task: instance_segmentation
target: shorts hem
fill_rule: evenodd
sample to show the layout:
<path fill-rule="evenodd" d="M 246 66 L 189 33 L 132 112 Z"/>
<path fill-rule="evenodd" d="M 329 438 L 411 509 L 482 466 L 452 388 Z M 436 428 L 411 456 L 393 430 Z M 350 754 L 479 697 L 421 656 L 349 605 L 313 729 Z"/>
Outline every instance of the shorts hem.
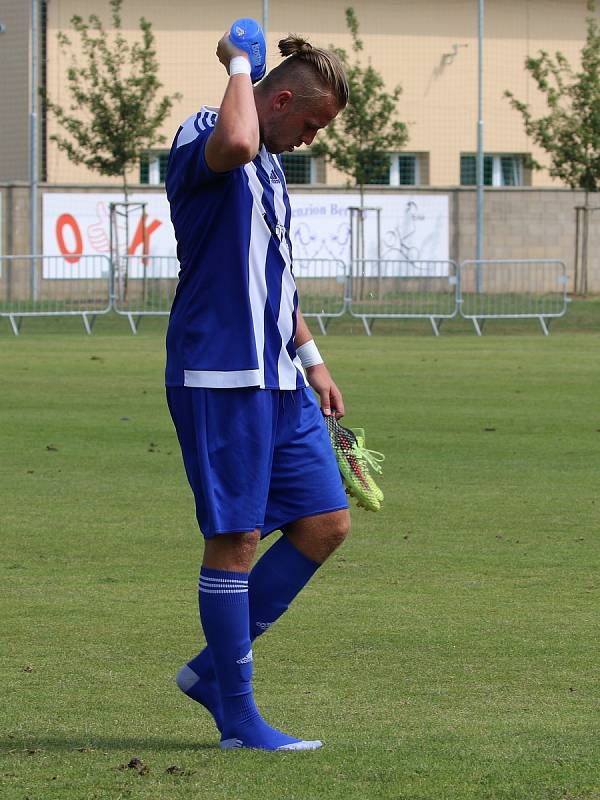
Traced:
<path fill-rule="evenodd" d="M 272 528 L 267 528 L 263 527 L 261 531 L 261 539 L 269 535 L 273 532 L 293 523 L 301 519 L 312 517 L 337 511 L 344 510 L 349 508 L 347 501 L 345 505 L 340 505 L 303 514 L 302 515 L 285 521 Z"/>
<path fill-rule="evenodd" d="M 258 529 L 261 533 L 261 537 L 264 524 L 260 524 L 253 527 L 242 527 L 221 529 L 213 530 L 208 533 L 206 533 L 200 528 L 201 533 L 205 539 L 215 538 L 220 535 L 224 535 L 232 533 L 251 533 Z"/>

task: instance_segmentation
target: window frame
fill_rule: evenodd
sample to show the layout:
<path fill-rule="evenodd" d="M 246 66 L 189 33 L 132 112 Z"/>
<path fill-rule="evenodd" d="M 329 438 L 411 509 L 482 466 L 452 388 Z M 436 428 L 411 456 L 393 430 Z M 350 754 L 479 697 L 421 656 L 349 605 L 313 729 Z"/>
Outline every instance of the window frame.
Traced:
<path fill-rule="evenodd" d="M 424 153 L 398 151 L 383 154 L 389 159 L 389 163 L 387 171 L 387 183 L 373 181 L 369 181 L 366 185 L 373 186 L 391 186 L 395 187 L 422 186 L 423 171 L 428 172 L 422 168 L 422 164 Z M 401 177 L 401 169 L 400 165 L 401 159 L 412 159 L 412 166 L 414 177 L 414 182 L 402 182 Z"/>
<path fill-rule="evenodd" d="M 161 158 L 168 161 L 169 154 L 169 150 L 154 150 L 143 153 L 140 159 L 139 170 L 140 185 L 157 186 L 164 185 L 165 181 L 160 179 L 161 165 Z M 142 160 L 146 160 L 148 172 L 148 178 L 147 182 L 142 180 Z M 166 170 L 166 162 L 165 164 L 165 172 Z"/>
<path fill-rule="evenodd" d="M 389 186 L 417 186 L 421 185 L 421 168 L 420 159 L 417 153 L 396 152 L 390 154 Z M 414 182 L 410 183 L 401 183 L 400 159 L 404 157 L 413 159 L 414 171 Z"/>
<path fill-rule="evenodd" d="M 525 163 L 525 154 L 521 153 L 486 153 L 484 155 L 484 186 L 491 188 L 516 188 L 526 186 L 525 179 L 526 172 Z M 472 153 L 463 153 L 460 154 L 460 165 L 459 186 L 477 186 L 477 178 L 476 174 L 477 162 L 477 155 Z M 469 158 L 474 160 L 475 174 L 474 182 L 467 183 L 463 183 L 462 179 L 463 167 L 462 158 Z M 512 159 L 512 170 L 516 165 L 516 172 L 517 182 L 513 183 L 504 183 L 504 176 L 503 159 Z M 486 160 L 489 164 L 489 159 L 491 159 L 491 183 L 485 183 Z"/>
<path fill-rule="evenodd" d="M 318 183 L 318 161 L 320 160 L 309 151 L 293 153 L 282 153 L 281 156 L 283 171 L 286 178 L 286 183 L 295 186 L 306 186 L 316 184 Z M 286 172 L 284 157 L 291 160 L 302 158 L 309 158 L 309 181 L 300 183 L 290 180 Z"/>

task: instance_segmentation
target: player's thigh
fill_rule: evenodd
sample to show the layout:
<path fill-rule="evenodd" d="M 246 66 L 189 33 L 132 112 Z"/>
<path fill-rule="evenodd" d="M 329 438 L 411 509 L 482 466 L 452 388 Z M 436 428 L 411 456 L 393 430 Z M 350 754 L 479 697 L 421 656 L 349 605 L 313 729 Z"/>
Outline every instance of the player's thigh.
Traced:
<path fill-rule="evenodd" d="M 210 389 L 183 387 L 167 389 L 169 406 L 181 447 L 185 469 L 194 494 L 198 522 L 205 539 L 224 533 L 251 532 L 263 527 L 269 487 L 269 480 L 275 429 L 272 392 L 256 389 Z"/>

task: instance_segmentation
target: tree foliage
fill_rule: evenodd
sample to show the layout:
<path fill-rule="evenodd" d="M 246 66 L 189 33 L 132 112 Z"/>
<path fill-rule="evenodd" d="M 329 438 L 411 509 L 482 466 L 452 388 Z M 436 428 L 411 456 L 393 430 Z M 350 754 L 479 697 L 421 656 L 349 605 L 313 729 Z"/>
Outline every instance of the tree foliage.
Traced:
<path fill-rule="evenodd" d="M 138 163 L 143 153 L 157 144 L 164 143 L 166 138 L 158 132 L 170 112 L 174 100 L 180 99 L 180 94 L 158 97 L 162 85 L 158 78 L 158 65 L 151 23 L 143 17 L 139 20 L 141 40 L 130 44 L 122 33 L 122 0 L 109 0 L 113 32 L 107 32 L 97 14 L 90 15 L 87 22 L 79 15 L 71 17 L 71 25 L 78 36 L 85 63 L 80 64 L 72 53 L 72 42 L 64 32 L 58 34 L 59 45 L 66 55 L 71 50 L 71 63 L 67 71 L 67 83 L 71 104 L 66 110 L 48 97 L 47 92 L 41 91 L 47 109 L 52 112 L 67 136 L 55 134 L 50 137 L 71 161 L 107 176 L 121 176 L 127 195 L 127 171 Z"/>
<path fill-rule="evenodd" d="M 349 85 L 349 103 L 339 119 L 334 120 L 322 133 L 311 149 L 312 155 L 323 156 L 351 179 L 361 192 L 361 204 L 365 184 L 377 182 L 373 179 L 389 170 L 389 154 L 402 148 L 408 140 L 406 124 L 395 119 L 398 100 L 402 91 L 400 86 L 396 86 L 391 93 L 386 91 L 383 79 L 370 63 L 364 68 L 360 59 L 363 43 L 359 36 L 359 25 L 353 8 L 346 8 L 346 25 L 351 33 L 353 57 L 352 61 L 345 50 L 334 47 L 330 48 L 340 57 L 346 71 Z"/>
<path fill-rule="evenodd" d="M 565 56 L 560 52 L 556 52 L 553 58 L 547 51 L 539 51 L 538 57 L 527 57 L 525 67 L 535 81 L 540 92 L 544 94 L 549 113 L 539 118 L 534 118 L 529 105 L 515 98 L 509 90 L 504 93 L 513 108 L 521 114 L 526 132 L 550 157 L 549 174 L 563 181 L 572 188 L 581 188 L 589 192 L 598 190 L 600 179 L 600 30 L 595 16 L 596 0 L 587 0 L 588 13 L 586 42 L 581 52 L 581 65 L 579 71 L 574 71 Z M 535 170 L 544 168 L 531 157 L 528 162 Z"/>

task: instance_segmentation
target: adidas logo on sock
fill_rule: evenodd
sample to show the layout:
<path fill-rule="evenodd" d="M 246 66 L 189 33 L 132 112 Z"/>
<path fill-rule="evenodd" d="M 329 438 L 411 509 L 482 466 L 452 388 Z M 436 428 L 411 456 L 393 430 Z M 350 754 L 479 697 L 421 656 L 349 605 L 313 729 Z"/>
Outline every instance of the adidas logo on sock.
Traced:
<path fill-rule="evenodd" d="M 245 664 L 253 661 L 253 656 L 252 649 L 250 649 L 250 650 L 245 656 L 235 662 L 238 664 Z"/>
<path fill-rule="evenodd" d="M 272 625 L 274 623 L 270 622 L 258 622 L 258 621 L 255 623 L 258 628 L 264 631 L 268 630 Z"/>
<path fill-rule="evenodd" d="M 270 175 L 270 183 L 274 183 L 277 184 L 281 183 L 281 182 L 277 174 L 274 169 L 272 169 Z"/>

